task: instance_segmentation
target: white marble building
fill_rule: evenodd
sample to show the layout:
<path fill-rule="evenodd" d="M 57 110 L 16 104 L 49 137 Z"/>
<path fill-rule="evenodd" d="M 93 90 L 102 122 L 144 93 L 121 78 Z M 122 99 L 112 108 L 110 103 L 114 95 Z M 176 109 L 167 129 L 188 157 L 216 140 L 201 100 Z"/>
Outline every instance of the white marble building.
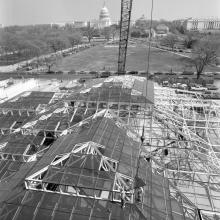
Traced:
<path fill-rule="evenodd" d="M 173 22 L 177 25 L 181 25 L 184 26 L 187 30 L 192 31 L 210 32 L 215 31 L 220 31 L 220 19 L 218 18 L 205 18 L 201 19 L 193 18 L 190 18 L 186 19 L 176 20 Z"/>
<path fill-rule="evenodd" d="M 106 6 L 105 7 L 105 3 L 104 5 L 100 12 L 99 19 L 99 28 L 103 28 L 111 26 L 112 23 L 111 20 L 109 12 Z"/>

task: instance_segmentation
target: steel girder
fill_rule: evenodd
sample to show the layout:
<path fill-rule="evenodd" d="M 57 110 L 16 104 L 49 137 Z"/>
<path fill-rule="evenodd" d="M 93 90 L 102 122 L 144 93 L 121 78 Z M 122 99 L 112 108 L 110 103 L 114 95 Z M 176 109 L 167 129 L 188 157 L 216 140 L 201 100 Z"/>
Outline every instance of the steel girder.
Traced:
<path fill-rule="evenodd" d="M 133 0 L 121 0 L 121 12 L 120 31 L 120 35 L 119 48 L 118 67 L 118 74 L 125 74 L 126 57 L 127 51 L 128 40 L 129 36 L 130 22 L 131 15 L 132 5 Z"/>

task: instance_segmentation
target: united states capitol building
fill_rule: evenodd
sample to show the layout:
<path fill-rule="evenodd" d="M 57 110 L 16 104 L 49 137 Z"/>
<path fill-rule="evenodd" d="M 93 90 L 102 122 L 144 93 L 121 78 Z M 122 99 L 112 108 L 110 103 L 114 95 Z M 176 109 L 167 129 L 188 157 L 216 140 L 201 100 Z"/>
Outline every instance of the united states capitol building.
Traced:
<path fill-rule="evenodd" d="M 63 26 L 70 25 L 76 28 L 81 28 L 90 26 L 91 27 L 103 29 L 103 28 L 108 27 L 114 24 L 119 24 L 119 21 L 114 21 L 111 19 L 109 11 L 106 5 L 104 4 L 100 11 L 98 19 L 95 19 L 87 21 L 80 21 L 76 20 L 67 22 L 63 22 L 53 23 L 50 25 L 57 25 L 62 27 Z"/>

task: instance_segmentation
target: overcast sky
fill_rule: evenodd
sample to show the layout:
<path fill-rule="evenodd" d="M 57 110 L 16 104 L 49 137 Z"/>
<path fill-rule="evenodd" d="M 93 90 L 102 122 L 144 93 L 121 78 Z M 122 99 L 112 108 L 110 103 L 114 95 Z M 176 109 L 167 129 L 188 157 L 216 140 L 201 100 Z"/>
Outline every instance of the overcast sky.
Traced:
<path fill-rule="evenodd" d="M 80 20 L 97 19 L 101 8 L 103 5 L 104 0 L 0 0 L 0 23 L 4 25 L 21 25 L 42 23 L 61 22 L 75 20 Z M 154 0 L 154 10 L 153 15 L 154 19 L 165 19 L 170 20 L 189 17 L 205 18 L 216 17 L 220 18 L 220 0 Z M 133 8 L 132 19 L 137 19 L 143 14 L 148 18 L 150 18 L 150 12 L 151 0 L 133 0 Z M 109 10 L 112 20 L 118 20 L 120 16 L 120 0 L 106 0 L 106 4 Z"/>

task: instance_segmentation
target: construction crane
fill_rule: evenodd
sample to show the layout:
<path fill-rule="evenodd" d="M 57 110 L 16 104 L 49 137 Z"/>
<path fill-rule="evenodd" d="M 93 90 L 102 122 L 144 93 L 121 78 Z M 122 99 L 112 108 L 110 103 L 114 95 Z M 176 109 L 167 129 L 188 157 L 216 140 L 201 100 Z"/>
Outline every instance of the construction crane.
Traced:
<path fill-rule="evenodd" d="M 119 47 L 118 66 L 118 75 L 122 75 L 125 74 L 126 57 L 127 53 L 127 49 L 129 34 L 130 26 L 131 12 L 132 8 L 132 4 L 133 0 L 121 0 L 121 10 L 120 29 L 120 34 Z"/>

